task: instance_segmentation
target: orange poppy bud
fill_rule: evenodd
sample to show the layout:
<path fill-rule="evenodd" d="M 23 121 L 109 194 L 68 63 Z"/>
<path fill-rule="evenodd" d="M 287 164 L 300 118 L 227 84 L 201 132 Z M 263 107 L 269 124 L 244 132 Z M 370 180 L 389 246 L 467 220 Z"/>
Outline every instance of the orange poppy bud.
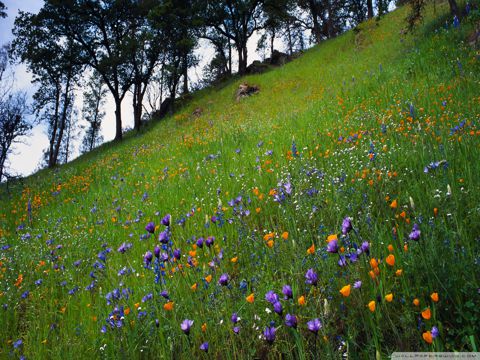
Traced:
<path fill-rule="evenodd" d="M 231 259 L 232 264 L 233 263 L 237 263 L 238 259 L 238 257 L 235 257 Z"/>
<path fill-rule="evenodd" d="M 431 317 L 431 312 L 430 308 L 428 308 L 421 312 L 423 318 L 426 320 L 429 320 Z"/>
<path fill-rule="evenodd" d="M 397 277 L 401 276 L 403 272 L 403 270 L 402 269 L 398 269 L 395 274 L 396 274 Z"/>
<path fill-rule="evenodd" d="M 130 313 L 130 308 L 126 308 L 124 311 L 124 314 L 127 315 Z"/>
<path fill-rule="evenodd" d="M 207 324 L 205 323 L 203 323 L 201 327 L 202 332 L 206 332 L 207 328 Z"/>
<path fill-rule="evenodd" d="M 344 253 L 345 252 L 345 248 L 343 246 L 339 249 L 340 253 Z"/>
<path fill-rule="evenodd" d="M 387 256 L 386 261 L 386 262 L 388 265 L 393 267 L 395 264 L 395 256 L 392 254 L 391 254 Z"/>
<path fill-rule="evenodd" d="M 408 246 L 406 243 L 404 246 L 404 251 L 407 252 L 408 250 Z"/>
<path fill-rule="evenodd" d="M 345 285 L 347 286 L 343 286 L 341 290 L 340 289 L 340 293 L 345 297 L 348 297 L 350 295 L 351 289 L 351 285 Z"/>
<path fill-rule="evenodd" d="M 431 298 L 434 302 L 438 302 L 439 301 L 439 297 L 437 292 L 435 292 L 431 294 Z"/>
<path fill-rule="evenodd" d="M 407 212 L 403 211 L 399 214 L 401 218 L 405 219 L 406 217 L 406 213 Z"/>
<path fill-rule="evenodd" d="M 430 331 L 429 331 L 422 333 L 422 336 L 425 342 L 429 343 L 427 344 L 432 344 L 433 340 L 433 339 L 432 335 Z"/>
<path fill-rule="evenodd" d="M 370 261 L 370 266 L 373 268 L 377 268 L 378 266 L 378 262 L 375 258 L 371 258 Z"/>
<path fill-rule="evenodd" d="M 256 209 L 256 213 L 260 213 L 261 212 L 261 208 L 259 207 L 257 208 Z"/>
<path fill-rule="evenodd" d="M 174 302 L 170 301 L 163 305 L 164 310 L 169 311 L 173 310 L 174 304 Z"/>
<path fill-rule="evenodd" d="M 396 209 L 398 205 L 397 201 L 396 199 L 392 201 L 390 205 L 390 206 L 392 209 Z"/>
<path fill-rule="evenodd" d="M 311 254 L 311 255 L 315 253 L 315 245 L 313 244 L 312 243 L 311 248 L 310 246 L 307 250 L 307 254 Z"/>
<path fill-rule="evenodd" d="M 416 297 L 413 301 L 413 305 L 418 307 L 420 303 L 419 299 L 417 298 Z"/>
<path fill-rule="evenodd" d="M 140 306 L 140 303 L 135 303 L 134 305 L 137 310 Z"/>
<path fill-rule="evenodd" d="M 305 299 L 305 298 L 303 295 L 298 298 L 298 303 L 300 306 L 304 306 L 306 302 Z"/>
<path fill-rule="evenodd" d="M 289 233 L 285 231 L 285 232 L 282 233 L 282 238 L 285 240 L 287 240 L 289 235 Z"/>
<path fill-rule="evenodd" d="M 195 283 L 191 286 L 191 290 L 193 291 L 196 291 L 198 285 L 199 284 Z"/>
<path fill-rule="evenodd" d="M 246 297 L 246 301 L 250 303 L 253 303 L 254 301 L 254 293 L 251 293 L 250 295 Z"/>
<path fill-rule="evenodd" d="M 434 208 L 433 211 L 434 217 L 437 217 L 438 213 L 438 208 Z"/>
<path fill-rule="evenodd" d="M 376 275 L 378 276 L 380 274 L 380 270 L 377 266 L 377 268 L 374 268 L 373 271 L 375 274 Z"/>
<path fill-rule="evenodd" d="M 267 246 L 270 248 L 272 248 L 274 245 L 274 241 L 272 240 L 270 240 L 267 242 Z"/>
<path fill-rule="evenodd" d="M 336 234 L 332 234 L 327 237 L 327 242 L 333 241 L 334 240 L 338 240 L 338 238 Z"/>
<path fill-rule="evenodd" d="M 374 312 L 376 307 L 376 305 L 375 301 L 371 300 L 373 301 L 371 301 L 368 303 L 368 307 L 371 312 Z"/>
<path fill-rule="evenodd" d="M 376 277 L 375 273 L 371 270 L 370 272 L 369 270 L 369 276 L 373 279 L 377 278 Z"/>
<path fill-rule="evenodd" d="M 393 252 L 394 250 L 393 245 L 389 244 L 388 247 L 389 252 Z"/>
<path fill-rule="evenodd" d="M 390 293 L 385 296 L 385 300 L 388 302 L 392 302 L 393 300 L 393 295 L 394 294 Z"/>

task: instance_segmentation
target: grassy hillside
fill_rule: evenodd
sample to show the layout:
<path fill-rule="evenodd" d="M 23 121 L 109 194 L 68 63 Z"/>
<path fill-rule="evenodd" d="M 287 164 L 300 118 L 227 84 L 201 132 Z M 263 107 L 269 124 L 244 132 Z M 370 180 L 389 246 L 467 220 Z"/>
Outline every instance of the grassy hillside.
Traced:
<path fill-rule="evenodd" d="M 218 89 L 209 89 L 196 94 L 192 102 L 173 117 L 157 123 L 141 136 L 132 136 L 120 144 L 109 144 L 55 171 L 44 171 L 1 190 L 0 236 L 0 358 L 74 359 L 89 356 L 97 358 L 280 358 L 317 358 L 322 357 L 383 358 L 395 351 L 472 351 L 480 347 L 480 161 L 480 74 L 479 53 L 466 42 L 480 16 L 476 12 L 463 20 L 459 28 L 452 28 L 447 2 L 428 8 L 425 22 L 413 36 L 401 32 L 408 9 L 401 8 L 378 21 L 372 20 L 343 35 L 307 51 L 300 59 L 267 73 L 242 79 Z M 236 103 L 234 91 L 242 81 L 260 86 L 260 93 Z M 189 332 L 181 329 L 185 319 L 194 320 Z M 203 110 L 200 116 L 191 115 L 197 107 Z M 145 227 L 153 221 L 153 236 Z"/>

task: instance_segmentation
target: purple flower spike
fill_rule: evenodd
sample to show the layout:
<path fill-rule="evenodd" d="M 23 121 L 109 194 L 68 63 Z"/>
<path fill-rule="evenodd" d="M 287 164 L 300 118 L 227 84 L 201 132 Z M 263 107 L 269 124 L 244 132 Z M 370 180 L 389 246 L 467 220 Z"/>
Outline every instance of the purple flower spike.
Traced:
<path fill-rule="evenodd" d="M 266 327 L 263 334 L 265 338 L 266 341 L 270 344 L 272 344 L 275 340 L 276 335 L 276 331 L 275 327 Z"/>
<path fill-rule="evenodd" d="M 369 254 L 369 250 L 370 246 L 369 242 L 365 241 L 364 241 L 361 246 L 361 251 L 367 254 L 368 256 Z"/>
<path fill-rule="evenodd" d="M 206 242 L 205 243 L 207 247 L 211 247 L 213 245 L 215 238 L 216 237 L 210 236 L 206 239 Z"/>
<path fill-rule="evenodd" d="M 181 252 L 180 249 L 176 249 L 173 251 L 173 255 L 175 259 L 179 260 L 181 256 Z"/>
<path fill-rule="evenodd" d="M 155 232 L 155 224 L 152 222 L 150 222 L 146 225 L 145 230 L 148 232 L 152 234 Z"/>
<path fill-rule="evenodd" d="M 185 319 L 181 324 L 180 326 L 182 331 L 187 335 L 189 335 L 191 328 L 194 322 L 193 320 Z"/>
<path fill-rule="evenodd" d="M 320 320 L 317 318 L 307 322 L 307 328 L 316 335 L 317 335 L 318 331 L 322 328 L 322 324 Z"/>
<path fill-rule="evenodd" d="M 196 242 L 197 247 L 199 248 L 203 248 L 204 238 L 202 237 L 200 237 Z"/>
<path fill-rule="evenodd" d="M 227 285 L 229 281 L 229 277 L 227 273 L 225 273 L 221 275 L 218 282 L 220 285 L 225 286 Z"/>
<path fill-rule="evenodd" d="M 280 302 L 277 302 L 273 304 L 273 306 L 274 312 L 280 315 L 282 314 L 283 310 L 283 308 Z"/>
<path fill-rule="evenodd" d="M 342 226 L 342 234 L 345 235 L 349 233 L 352 229 L 351 219 L 348 217 L 347 217 L 343 219 Z"/>
<path fill-rule="evenodd" d="M 439 331 L 437 327 L 435 326 L 433 326 L 431 330 L 431 334 L 433 339 L 437 338 L 439 335 Z"/>
<path fill-rule="evenodd" d="M 287 300 L 293 298 L 293 293 L 292 288 L 288 285 L 284 285 L 282 289 L 282 293 L 284 294 L 284 299 Z"/>
<path fill-rule="evenodd" d="M 318 276 L 313 269 L 309 269 L 305 275 L 306 280 L 306 284 L 316 286 L 318 281 Z"/>
<path fill-rule="evenodd" d="M 169 226 L 170 224 L 171 216 L 172 215 L 168 214 L 166 215 L 162 218 L 161 223 L 165 226 Z"/>
<path fill-rule="evenodd" d="M 355 290 L 356 289 L 360 289 L 362 285 L 362 281 L 359 280 L 355 282 L 353 286 Z"/>
<path fill-rule="evenodd" d="M 232 323 L 236 324 L 238 321 L 238 317 L 237 313 L 233 313 L 231 317 L 231 319 Z"/>
<path fill-rule="evenodd" d="M 205 342 L 200 345 L 200 350 L 207 352 L 208 352 L 209 347 L 209 343 L 207 342 Z"/>
<path fill-rule="evenodd" d="M 147 266 L 150 264 L 153 258 L 153 255 L 151 251 L 147 251 L 144 256 L 144 261 Z"/>
<path fill-rule="evenodd" d="M 274 304 L 279 301 L 279 297 L 278 296 L 274 291 L 271 290 L 267 292 L 265 296 L 266 301 L 267 301 L 273 305 Z"/>
<path fill-rule="evenodd" d="M 415 223 L 413 226 L 412 232 L 409 235 L 409 239 L 411 240 L 418 241 L 420 238 L 421 232 L 419 228 L 418 224 Z"/>
<path fill-rule="evenodd" d="M 336 240 L 332 240 L 328 243 L 327 248 L 327 252 L 332 253 L 337 253 L 338 251 L 338 241 Z"/>
<path fill-rule="evenodd" d="M 157 246 L 155 246 L 154 250 L 154 254 L 156 258 L 159 258 L 160 254 L 161 248 Z"/>
<path fill-rule="evenodd" d="M 169 236 L 167 231 L 164 231 L 160 232 L 158 240 L 163 244 L 167 244 L 169 240 Z"/>
<path fill-rule="evenodd" d="M 297 319 L 295 315 L 287 314 L 285 317 L 285 322 L 286 326 L 296 328 L 298 323 Z"/>

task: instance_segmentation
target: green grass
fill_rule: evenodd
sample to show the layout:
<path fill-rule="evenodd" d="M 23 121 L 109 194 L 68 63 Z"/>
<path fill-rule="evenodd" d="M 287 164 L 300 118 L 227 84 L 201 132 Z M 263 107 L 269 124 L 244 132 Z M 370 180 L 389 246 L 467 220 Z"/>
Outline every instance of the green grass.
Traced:
<path fill-rule="evenodd" d="M 160 121 L 138 136 L 132 134 L 120 144 L 112 143 L 53 171 L 47 170 L 1 189 L 0 247 L 11 246 L 0 251 L 0 305 L 0 357 L 73 359 L 91 356 L 98 358 L 298 358 L 341 357 L 346 351 L 351 358 L 387 357 L 394 351 L 472 351 L 479 347 L 480 202 L 479 55 L 466 41 L 475 24 L 476 14 L 462 20 L 461 28 L 444 30 L 449 4 L 428 7 L 425 22 L 414 35 L 401 35 L 408 9 L 400 8 L 379 21 L 369 21 L 333 40 L 326 41 L 285 66 L 263 74 L 239 79 L 221 89 L 203 89 L 173 117 Z M 159 222 L 166 213 L 172 214 L 171 249 L 181 249 L 182 259 L 173 262 L 171 253 L 162 280 L 156 283 L 154 266 L 144 268 L 143 254 L 154 249 L 159 233 L 166 228 Z M 327 236 L 336 234 L 344 255 L 353 253 L 366 240 L 371 250 L 340 268 L 339 255 L 326 252 Z M 260 93 L 236 103 L 234 91 L 243 81 L 260 86 Z M 111 328 L 106 322 L 116 305 L 128 310 L 120 328 Z M 279 317 L 264 297 L 270 289 L 279 294 L 284 313 Z M 193 249 L 197 238 L 215 236 L 214 246 Z M 268 345 L 261 334 L 274 321 L 276 340 Z M 318 317 L 324 324 L 316 336 L 307 329 L 307 322 Z M 127 295 L 107 305 L 106 295 L 116 289 L 128 291 Z M 436 325 L 440 335 L 429 345 L 421 336 Z M 308 268 L 319 274 L 316 287 L 304 283 Z M 298 329 L 286 327 L 284 319 L 286 313 L 297 315 Z M 184 318 L 195 320 L 187 337 L 179 327 Z M 341 232 L 343 218 L 350 217 L 354 228 L 345 236 Z M 174 310 L 165 311 L 161 290 L 167 290 Z M 418 241 L 407 241 L 415 222 L 422 232 Z M 293 288 L 293 300 L 284 300 L 281 291 L 286 283 Z M 146 236 L 145 225 L 152 220 L 158 227 L 153 237 Z M 232 312 L 238 313 L 240 333 L 233 333 Z M 446 164 L 424 173 L 426 165 L 446 159 Z M 374 279 L 370 276 L 372 257 L 380 263 Z M 133 245 L 124 255 L 116 250 L 124 241 Z M 350 283 L 351 294 L 344 298 L 338 290 Z M 223 273 L 229 274 L 229 286 L 217 284 Z M 198 348 L 206 340 L 211 345 L 207 355 Z M 134 269 L 128 276 L 117 275 L 123 267 Z M 431 319 L 423 319 L 420 312 L 430 307 Z M 394 266 L 386 264 L 390 252 L 396 257 Z M 200 118 L 191 115 L 198 106 L 204 110 Z M 228 202 L 242 196 L 235 209 Z M 97 254 L 109 249 L 104 262 Z M 430 294 L 437 292 L 440 301 L 434 303 Z M 372 313 L 367 306 L 372 300 L 377 305 Z M 352 287 L 357 280 L 363 281 L 360 290 Z M 245 297 L 254 293 L 254 303 L 247 302 Z M 393 294 L 392 302 L 385 301 L 386 294 Z M 95 280 L 93 290 L 84 289 Z M 294 142 L 299 154 L 291 153 Z M 20 338 L 24 345 L 13 348 Z M 142 302 L 150 292 L 154 298 Z"/>

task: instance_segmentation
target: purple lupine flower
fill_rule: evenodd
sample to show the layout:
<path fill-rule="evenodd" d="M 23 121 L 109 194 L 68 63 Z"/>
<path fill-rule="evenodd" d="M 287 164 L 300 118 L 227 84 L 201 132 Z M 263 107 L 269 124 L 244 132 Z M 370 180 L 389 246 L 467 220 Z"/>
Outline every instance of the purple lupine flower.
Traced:
<path fill-rule="evenodd" d="M 236 334 L 238 334 L 240 330 L 241 329 L 237 326 L 236 325 L 233 329 L 233 332 Z"/>
<path fill-rule="evenodd" d="M 431 334 L 433 339 L 437 338 L 439 335 L 439 331 L 437 327 L 435 326 L 433 326 L 431 330 Z"/>
<path fill-rule="evenodd" d="M 169 295 L 167 290 L 163 290 L 162 292 L 161 290 L 160 296 L 161 296 L 166 299 L 168 300 L 169 299 Z"/>
<path fill-rule="evenodd" d="M 274 342 L 276 335 L 276 331 L 275 327 L 269 327 L 267 326 L 263 333 L 265 340 L 270 344 L 272 344 Z"/>
<path fill-rule="evenodd" d="M 227 285 L 229 281 L 229 277 L 227 273 L 225 273 L 221 275 L 219 279 L 218 284 L 223 285 L 221 286 L 225 286 Z"/>
<path fill-rule="evenodd" d="M 202 237 L 200 237 L 196 242 L 197 247 L 199 248 L 203 248 L 204 238 Z"/>
<path fill-rule="evenodd" d="M 181 324 L 180 326 L 182 331 L 187 335 L 189 335 L 191 328 L 194 322 L 193 320 L 185 319 Z"/>
<path fill-rule="evenodd" d="M 296 316 L 291 314 L 287 314 L 285 317 L 285 324 L 289 327 L 291 327 L 296 328 L 298 323 Z"/>
<path fill-rule="evenodd" d="M 167 262 L 169 259 L 169 255 L 166 253 L 164 252 L 160 254 L 159 260 L 163 262 Z"/>
<path fill-rule="evenodd" d="M 369 254 L 370 245 L 369 242 L 365 241 L 364 241 L 361 246 L 361 251 L 367 254 L 368 256 Z"/>
<path fill-rule="evenodd" d="M 284 294 L 284 299 L 287 300 L 293 298 L 293 293 L 292 288 L 288 285 L 284 285 L 282 289 L 282 293 Z"/>
<path fill-rule="evenodd" d="M 215 238 L 216 237 L 210 236 L 206 239 L 206 243 L 205 241 L 207 247 L 211 247 L 213 245 Z"/>
<path fill-rule="evenodd" d="M 151 234 L 153 234 L 155 231 L 155 224 L 152 222 L 150 222 L 145 226 L 145 230 Z"/>
<path fill-rule="evenodd" d="M 342 225 L 342 234 L 345 235 L 349 233 L 352 229 L 351 219 L 349 217 L 345 217 L 343 220 Z"/>
<path fill-rule="evenodd" d="M 317 318 L 307 322 L 307 328 L 316 335 L 317 335 L 318 331 L 322 328 L 322 324 L 320 320 Z"/>
<path fill-rule="evenodd" d="M 125 242 L 116 250 L 119 252 L 123 254 L 124 253 L 132 247 L 132 244 L 130 243 L 125 243 Z"/>
<path fill-rule="evenodd" d="M 266 301 L 267 301 L 273 305 L 275 303 L 279 301 L 279 297 L 278 296 L 274 291 L 271 290 L 267 292 L 265 296 Z"/>
<path fill-rule="evenodd" d="M 165 226 L 169 226 L 170 224 L 171 216 L 172 215 L 168 214 L 166 215 L 162 218 L 161 223 Z"/>
<path fill-rule="evenodd" d="M 142 298 L 142 302 L 145 302 L 150 300 L 153 299 L 153 295 L 154 294 L 150 293 L 146 295 Z"/>
<path fill-rule="evenodd" d="M 357 253 L 352 253 L 350 254 L 349 255 L 349 259 L 351 263 L 356 263 L 354 262 L 358 261 L 358 257 Z"/>
<path fill-rule="evenodd" d="M 156 245 L 154 249 L 154 256 L 157 258 L 159 258 L 161 250 L 161 248 L 160 247 Z"/>
<path fill-rule="evenodd" d="M 409 239 L 411 240 L 418 241 L 420 237 L 421 233 L 420 229 L 419 228 L 418 224 L 415 223 L 411 232 L 409 235 Z"/>
<path fill-rule="evenodd" d="M 339 248 L 338 247 L 338 241 L 336 240 L 332 240 L 328 243 L 327 248 L 327 252 L 332 253 L 337 253 Z"/>
<path fill-rule="evenodd" d="M 357 289 L 361 288 L 362 284 L 362 281 L 358 280 L 359 281 L 354 282 L 353 288 L 356 289 Z"/>
<path fill-rule="evenodd" d="M 342 255 L 339 257 L 338 264 L 341 268 L 342 267 L 346 266 L 347 264 L 345 256 Z"/>
<path fill-rule="evenodd" d="M 23 343 L 22 339 L 20 339 L 18 340 L 13 343 L 13 347 L 16 349 L 21 347 L 23 344 Z"/>
<path fill-rule="evenodd" d="M 167 244 L 169 240 L 169 236 L 167 231 L 164 231 L 160 232 L 158 240 L 163 244 Z"/>
<path fill-rule="evenodd" d="M 278 301 L 273 304 L 273 306 L 274 312 L 280 315 L 282 314 L 283 310 L 282 304 Z"/>
<path fill-rule="evenodd" d="M 231 317 L 231 319 L 232 323 L 236 324 L 239 320 L 238 321 L 238 317 L 237 313 L 233 313 Z"/>
<path fill-rule="evenodd" d="M 211 222 L 213 223 L 217 223 L 216 222 L 218 219 L 214 214 L 211 218 Z"/>
<path fill-rule="evenodd" d="M 147 251 L 144 256 L 144 261 L 147 267 L 150 264 L 153 258 L 153 255 L 151 251 Z"/>
<path fill-rule="evenodd" d="M 180 249 L 176 249 L 173 251 L 173 255 L 175 259 L 179 260 L 181 256 L 181 252 Z"/>
<path fill-rule="evenodd" d="M 318 276 L 313 269 L 309 269 L 306 273 L 305 276 L 306 280 L 306 284 L 316 286 L 316 285 L 318 281 Z"/>
<path fill-rule="evenodd" d="M 208 352 L 209 347 L 209 343 L 207 342 L 205 342 L 200 345 L 200 350 L 207 352 Z"/>

